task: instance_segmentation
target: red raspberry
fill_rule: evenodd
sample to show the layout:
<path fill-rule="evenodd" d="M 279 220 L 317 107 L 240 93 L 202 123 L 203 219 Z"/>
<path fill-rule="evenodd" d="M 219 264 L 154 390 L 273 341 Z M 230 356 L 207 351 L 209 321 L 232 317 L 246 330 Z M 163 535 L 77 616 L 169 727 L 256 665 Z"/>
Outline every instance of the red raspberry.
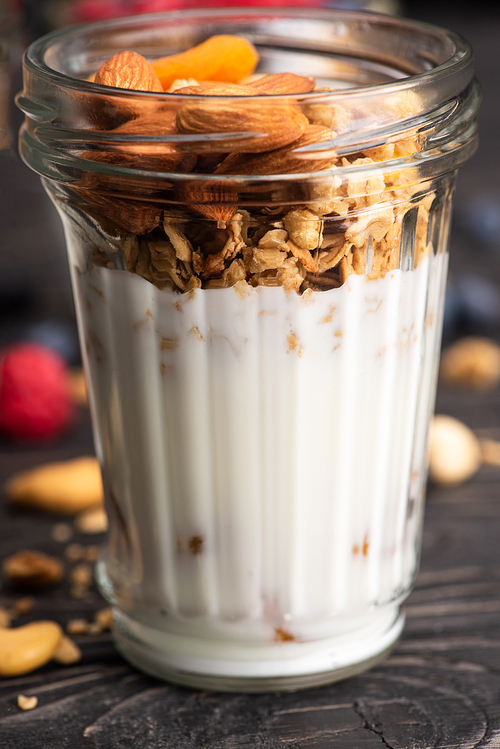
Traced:
<path fill-rule="evenodd" d="M 50 441 L 63 434 L 75 419 L 75 406 L 70 396 L 68 372 L 64 360 L 54 352 L 40 345 L 28 343 L 23 343 L 9 347 L 0 353 L 0 429 L 5 435 L 20 441 Z"/>

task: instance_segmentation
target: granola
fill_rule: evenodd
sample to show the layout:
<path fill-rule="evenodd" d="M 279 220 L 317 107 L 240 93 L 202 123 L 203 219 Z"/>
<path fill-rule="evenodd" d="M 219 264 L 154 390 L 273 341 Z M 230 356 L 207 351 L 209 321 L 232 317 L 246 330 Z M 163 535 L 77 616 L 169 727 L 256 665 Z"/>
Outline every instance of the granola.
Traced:
<path fill-rule="evenodd" d="M 250 83 L 206 83 L 189 76 L 174 79 L 166 91 L 198 96 L 183 103 L 163 103 L 154 110 L 140 112 L 111 130 L 120 140 L 113 148 L 82 153 L 84 158 L 110 166 L 172 172 L 185 178 L 167 184 L 158 178 L 130 179 L 130 199 L 125 199 L 114 174 L 100 171 L 87 176 L 76 190 L 79 207 L 97 220 L 105 239 L 93 245 L 91 262 L 108 268 L 123 269 L 141 276 L 158 288 L 187 293 L 195 289 L 227 288 L 242 284 L 253 286 L 282 286 L 288 291 L 325 290 L 341 286 L 351 273 L 379 276 L 399 267 L 410 270 L 432 251 L 429 225 L 434 193 L 430 182 L 424 182 L 408 168 L 392 169 L 385 165 L 392 160 L 411 156 L 423 148 L 418 134 L 411 126 L 411 119 L 418 111 L 418 97 L 409 92 L 383 102 L 372 102 L 372 107 L 346 106 L 328 101 L 328 89 L 316 89 L 314 79 L 288 74 L 254 76 Z M 344 138 L 373 124 L 388 125 L 401 123 L 400 133 L 387 134 L 386 142 L 339 148 Z M 271 204 L 246 201 L 245 190 L 253 176 L 277 177 Z M 317 101 L 297 100 L 266 107 L 265 96 L 277 93 L 297 94 L 317 91 Z M 411 233 L 411 257 L 402 257 L 403 233 Z M 278 179 L 291 174 L 309 175 L 303 182 Z M 162 145 L 144 141 L 144 136 L 162 136 Z M 168 188 L 170 198 L 164 199 L 161 192 Z"/>

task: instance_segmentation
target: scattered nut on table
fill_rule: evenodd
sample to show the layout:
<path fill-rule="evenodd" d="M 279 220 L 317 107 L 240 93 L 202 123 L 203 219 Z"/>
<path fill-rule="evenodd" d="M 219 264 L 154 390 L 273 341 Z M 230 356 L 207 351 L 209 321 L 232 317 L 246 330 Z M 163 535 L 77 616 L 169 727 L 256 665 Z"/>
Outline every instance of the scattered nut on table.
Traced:
<path fill-rule="evenodd" d="M 460 421 L 450 416 L 442 415 L 436 415 L 431 424 L 429 440 L 429 474 L 432 481 L 444 485 L 455 485 L 466 481 L 475 474 L 481 463 L 481 450 L 479 441 L 471 430 Z"/>
<path fill-rule="evenodd" d="M 70 665 L 79 661 L 82 656 L 81 650 L 72 639 L 64 635 L 63 635 L 53 654 L 52 659 L 61 664 L 66 665 Z"/>
<path fill-rule="evenodd" d="M 17 698 L 17 703 L 19 708 L 23 710 L 32 710 L 37 706 L 38 702 L 38 697 L 34 696 L 29 697 L 20 693 Z"/>
<path fill-rule="evenodd" d="M 5 559 L 2 564 L 2 572 L 4 577 L 12 584 L 22 587 L 38 588 L 56 584 L 62 580 L 64 573 L 64 569 L 62 563 L 56 558 L 37 551 L 27 550 L 22 550 Z"/>
<path fill-rule="evenodd" d="M 18 474 L 14 476 L 6 483 L 5 490 L 6 494 L 9 499 L 19 505 L 27 506 L 48 512 L 70 515 L 74 515 L 88 508 L 103 504 L 103 492 L 101 474 L 97 459 L 93 457 L 83 457 L 77 459 L 63 462 L 46 464 Z"/>
<path fill-rule="evenodd" d="M 444 384 L 462 387 L 482 391 L 494 389 L 500 381 L 500 345 L 491 339 L 478 337 L 466 337 L 453 344 L 442 353 L 440 364 L 440 378 Z"/>
<path fill-rule="evenodd" d="M 485 438 L 480 440 L 480 444 L 482 455 L 482 460 L 484 464 L 494 466 L 500 466 L 500 441 Z"/>
<path fill-rule="evenodd" d="M 6 677 L 26 674 L 42 666 L 51 660 L 63 635 L 62 628 L 54 621 L 39 621 L 30 623 L 20 627 L 10 629 L 6 628 L 0 628 L 0 676 Z"/>
<path fill-rule="evenodd" d="M 61 543 L 67 543 L 72 537 L 74 532 L 72 526 L 68 523 L 57 523 L 52 527 L 51 534 L 51 538 L 55 541 Z"/>
<path fill-rule="evenodd" d="M 88 534 L 94 534 L 105 533 L 108 528 L 108 519 L 105 510 L 101 506 L 96 508 L 92 508 L 79 514 L 75 520 L 76 529 L 81 533 Z"/>

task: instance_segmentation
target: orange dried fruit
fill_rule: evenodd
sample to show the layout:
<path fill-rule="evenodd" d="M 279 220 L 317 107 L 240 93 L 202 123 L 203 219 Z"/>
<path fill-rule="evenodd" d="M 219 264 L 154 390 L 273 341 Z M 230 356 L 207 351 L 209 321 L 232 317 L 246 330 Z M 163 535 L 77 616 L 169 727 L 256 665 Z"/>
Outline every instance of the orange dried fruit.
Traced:
<path fill-rule="evenodd" d="M 258 62 L 258 55 L 253 45 L 246 39 L 231 35 L 217 35 L 209 38 L 200 44 L 185 51 L 177 54 L 156 59 L 151 64 L 164 89 L 168 90 L 174 80 L 194 78 L 198 81 L 221 81 L 231 83 L 236 83 L 253 72 Z"/>

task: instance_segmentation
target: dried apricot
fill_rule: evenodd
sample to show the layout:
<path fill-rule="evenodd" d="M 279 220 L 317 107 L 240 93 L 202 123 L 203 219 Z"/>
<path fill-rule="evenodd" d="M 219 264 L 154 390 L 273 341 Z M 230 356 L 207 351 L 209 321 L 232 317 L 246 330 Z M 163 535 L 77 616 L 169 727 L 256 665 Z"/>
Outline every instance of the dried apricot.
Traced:
<path fill-rule="evenodd" d="M 253 45 L 243 38 L 231 35 L 215 35 L 200 44 L 181 53 L 153 60 L 151 64 L 164 89 L 168 90 L 174 80 L 194 78 L 198 81 L 210 80 L 236 83 L 253 72 L 258 61 L 258 55 Z"/>

